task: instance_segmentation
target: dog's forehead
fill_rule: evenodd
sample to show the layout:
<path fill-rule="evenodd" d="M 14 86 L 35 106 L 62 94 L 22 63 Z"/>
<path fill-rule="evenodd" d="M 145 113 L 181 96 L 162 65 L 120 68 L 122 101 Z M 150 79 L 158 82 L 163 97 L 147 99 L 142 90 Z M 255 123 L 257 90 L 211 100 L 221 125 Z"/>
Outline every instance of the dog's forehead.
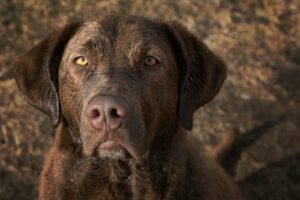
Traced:
<path fill-rule="evenodd" d="M 149 46 L 157 44 L 158 46 L 167 42 L 167 37 L 165 31 L 159 22 L 149 19 L 141 17 L 131 16 L 122 17 L 118 16 L 108 16 L 96 19 L 85 22 L 76 34 L 74 38 L 72 43 L 79 45 L 83 45 L 92 43 L 96 43 L 100 46 L 105 43 L 112 44 L 119 48 L 125 47 L 130 48 L 134 47 L 135 48 L 149 45 Z"/>

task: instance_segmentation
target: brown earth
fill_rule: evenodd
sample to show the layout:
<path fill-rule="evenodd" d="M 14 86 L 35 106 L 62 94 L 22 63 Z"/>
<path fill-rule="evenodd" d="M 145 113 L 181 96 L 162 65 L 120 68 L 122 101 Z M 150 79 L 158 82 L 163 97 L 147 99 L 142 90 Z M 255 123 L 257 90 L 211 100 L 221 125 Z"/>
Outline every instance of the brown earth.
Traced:
<path fill-rule="evenodd" d="M 15 199 L 36 199 L 39 172 L 43 161 L 43 155 L 52 139 L 52 130 L 50 121 L 44 114 L 31 108 L 24 100 L 17 89 L 10 70 L 17 55 L 35 44 L 49 33 L 56 23 L 80 17 L 88 17 L 107 13 L 128 14 L 134 14 L 168 20 L 176 20 L 180 21 L 201 38 L 216 52 L 222 56 L 228 64 L 229 75 L 221 92 L 215 100 L 199 110 L 195 117 L 193 134 L 208 146 L 216 144 L 222 135 L 232 131 L 237 131 L 239 136 L 234 149 L 225 163 L 226 168 L 239 184 L 246 198 L 250 200 L 295 200 L 300 199 L 300 2 L 296 0 L 266 0 L 256 1 L 246 0 L 242 1 L 234 0 L 182 0 L 178 1 L 168 0 L 157 0 L 149 1 L 143 0 L 79 1 L 62 1 L 54 0 L 47 3 L 31 0 L 22 1 L 16 0 L 0 0 L 0 164 L 0 200 Z"/>

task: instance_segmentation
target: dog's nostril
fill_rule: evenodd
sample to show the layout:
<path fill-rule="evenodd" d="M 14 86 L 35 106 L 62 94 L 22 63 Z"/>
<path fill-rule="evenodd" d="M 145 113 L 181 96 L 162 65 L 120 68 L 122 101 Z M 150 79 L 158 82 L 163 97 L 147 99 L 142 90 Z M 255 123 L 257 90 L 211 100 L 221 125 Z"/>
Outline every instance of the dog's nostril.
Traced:
<path fill-rule="evenodd" d="M 119 114 L 117 109 L 113 108 L 112 110 L 111 108 L 110 115 L 112 118 L 117 118 L 121 117 L 120 114 Z"/>
<path fill-rule="evenodd" d="M 97 109 L 95 109 L 91 111 L 90 117 L 92 118 L 96 118 L 100 116 L 100 111 Z"/>

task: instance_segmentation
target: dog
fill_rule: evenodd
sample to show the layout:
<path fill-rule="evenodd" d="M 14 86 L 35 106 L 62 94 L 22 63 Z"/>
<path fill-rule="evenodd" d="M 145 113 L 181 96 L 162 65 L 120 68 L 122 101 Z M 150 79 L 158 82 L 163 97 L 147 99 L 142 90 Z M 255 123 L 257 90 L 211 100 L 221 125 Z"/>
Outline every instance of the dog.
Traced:
<path fill-rule="evenodd" d="M 188 132 L 191 130 L 195 110 L 212 100 L 219 91 L 226 77 L 226 66 L 224 62 L 183 26 L 177 22 L 165 22 L 137 16 L 122 16 L 108 15 L 84 21 L 72 22 L 56 29 L 46 38 L 31 49 L 19 56 L 13 70 L 17 86 L 31 105 L 49 115 L 55 128 L 55 140 L 46 156 L 40 179 L 39 192 L 39 200 L 86 199 L 118 199 L 153 200 L 164 199 L 237 200 L 241 197 L 234 183 L 225 173 L 221 167 L 208 157 L 202 147 L 193 140 Z"/>

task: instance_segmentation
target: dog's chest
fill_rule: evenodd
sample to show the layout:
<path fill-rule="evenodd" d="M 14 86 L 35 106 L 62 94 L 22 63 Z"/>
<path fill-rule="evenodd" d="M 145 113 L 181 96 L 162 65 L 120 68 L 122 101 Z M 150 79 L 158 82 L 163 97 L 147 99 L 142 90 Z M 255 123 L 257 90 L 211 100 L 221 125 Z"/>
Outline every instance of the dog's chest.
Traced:
<path fill-rule="evenodd" d="M 90 185 L 86 187 L 93 188 L 92 190 L 85 188 L 82 195 L 80 195 L 80 198 L 84 199 L 95 200 L 95 199 L 100 200 L 117 200 L 128 199 L 132 199 L 132 194 L 130 189 L 130 185 L 129 185 L 125 183 L 120 183 L 116 184 L 108 183 L 107 182 L 103 185 Z"/>
<path fill-rule="evenodd" d="M 131 177 L 130 173 L 126 167 L 118 165 L 101 165 L 103 164 L 95 165 L 92 164 L 88 167 L 80 167 L 80 165 L 76 167 L 71 170 L 69 176 L 69 180 L 73 186 L 74 192 L 76 191 L 76 196 L 80 197 L 80 199 L 100 199 L 110 200 L 125 199 L 131 199 L 132 195 L 131 190 Z"/>

